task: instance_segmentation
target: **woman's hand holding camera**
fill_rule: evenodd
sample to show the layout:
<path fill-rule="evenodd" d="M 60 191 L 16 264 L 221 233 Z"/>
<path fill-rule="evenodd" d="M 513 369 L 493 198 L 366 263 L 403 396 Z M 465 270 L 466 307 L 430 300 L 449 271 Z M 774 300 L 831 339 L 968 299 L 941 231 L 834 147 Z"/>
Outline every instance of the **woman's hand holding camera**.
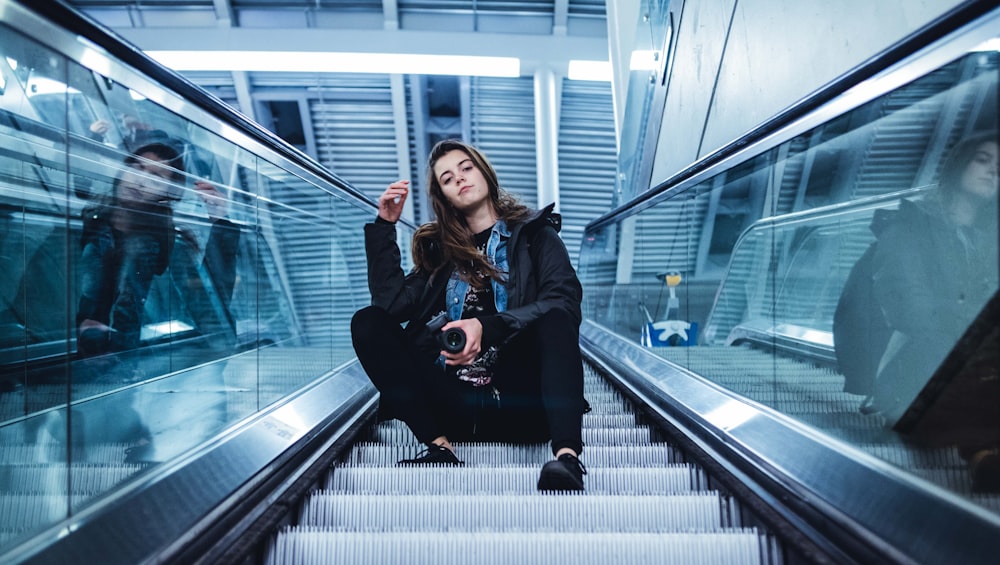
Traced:
<path fill-rule="evenodd" d="M 441 353 L 445 358 L 446 366 L 471 365 L 481 351 L 481 339 L 483 331 L 481 322 L 475 318 L 469 318 L 450 322 L 443 326 L 442 331 L 454 328 L 458 328 L 464 331 L 466 338 L 466 346 L 461 352 L 451 353 L 442 349 Z"/>

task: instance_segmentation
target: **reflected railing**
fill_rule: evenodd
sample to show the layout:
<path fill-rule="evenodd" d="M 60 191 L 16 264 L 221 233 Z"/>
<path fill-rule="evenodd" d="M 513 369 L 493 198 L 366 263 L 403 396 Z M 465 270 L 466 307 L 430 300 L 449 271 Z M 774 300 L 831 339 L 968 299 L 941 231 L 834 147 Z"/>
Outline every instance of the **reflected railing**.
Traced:
<path fill-rule="evenodd" d="M 881 458 L 913 477 L 933 483 L 1000 517 L 1000 475 L 987 469 L 999 462 L 1000 424 L 994 404 L 1000 355 L 984 338 L 985 350 L 976 350 L 974 375 L 951 380 L 945 358 L 971 335 L 989 334 L 980 324 L 995 324 L 982 314 L 998 289 L 997 172 L 997 12 L 994 7 L 952 28 L 930 28 L 887 52 L 880 68 L 855 72 L 815 96 L 761 128 L 587 226 L 579 260 L 585 318 L 756 404 L 785 414 L 830 438 Z M 938 395 L 934 437 L 896 430 L 895 424 L 919 396 L 933 393 Z M 962 392 L 942 384 L 960 381 Z M 906 431 L 927 428 L 907 422 Z"/>
<path fill-rule="evenodd" d="M 886 211 L 896 210 L 902 200 L 926 195 L 933 187 L 919 187 L 906 190 L 759 220 L 742 233 L 734 246 L 729 268 L 719 284 L 719 292 L 708 316 L 702 343 L 706 345 L 737 345 L 748 342 L 776 347 L 801 357 L 813 357 L 818 361 L 835 362 L 834 321 L 842 290 L 853 267 L 876 239 L 872 227 L 875 216 L 884 217 Z M 784 270 L 765 277 L 764 272 L 772 268 L 771 257 L 775 250 L 790 255 L 780 262 Z M 825 262 L 831 255 L 836 260 Z"/>
<path fill-rule="evenodd" d="M 0 2 L 0 283 L 0 509 L 0 554 L 47 528 L 81 512 L 138 477 L 160 467 L 353 360 L 349 329 L 351 314 L 368 303 L 362 225 L 374 216 L 375 204 L 322 166 L 57 3 Z M 400 223 L 400 244 L 406 249 L 413 227 Z M 94 33 L 82 42 L 69 25 Z"/>

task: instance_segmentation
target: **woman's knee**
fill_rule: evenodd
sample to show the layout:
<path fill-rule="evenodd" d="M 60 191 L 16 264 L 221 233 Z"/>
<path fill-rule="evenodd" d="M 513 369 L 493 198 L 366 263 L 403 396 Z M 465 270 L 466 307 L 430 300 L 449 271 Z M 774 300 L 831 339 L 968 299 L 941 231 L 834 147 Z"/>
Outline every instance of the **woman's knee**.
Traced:
<path fill-rule="evenodd" d="M 382 308 L 375 306 L 368 306 L 356 312 L 353 316 L 351 322 L 351 333 L 355 340 L 371 337 L 376 337 L 383 332 L 386 327 L 392 323 L 388 313 Z"/>

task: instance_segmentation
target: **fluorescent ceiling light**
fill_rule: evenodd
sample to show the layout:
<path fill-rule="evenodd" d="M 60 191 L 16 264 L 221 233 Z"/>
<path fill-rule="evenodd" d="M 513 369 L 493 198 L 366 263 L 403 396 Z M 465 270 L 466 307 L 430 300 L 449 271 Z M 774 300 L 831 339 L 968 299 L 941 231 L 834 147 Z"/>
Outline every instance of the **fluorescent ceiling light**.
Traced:
<path fill-rule="evenodd" d="M 612 78 L 612 70 L 610 62 L 604 61 L 570 60 L 568 70 L 568 78 L 574 80 L 585 80 L 610 82 Z"/>
<path fill-rule="evenodd" d="M 656 70 L 658 66 L 657 63 L 659 52 L 654 50 L 636 50 L 631 53 L 629 67 L 630 71 L 649 71 Z"/>
<path fill-rule="evenodd" d="M 520 76 L 520 59 L 511 57 L 496 57 L 370 53 L 242 51 L 147 51 L 148 55 L 166 66 L 179 71 L 251 71 L 410 74 L 514 77 Z"/>

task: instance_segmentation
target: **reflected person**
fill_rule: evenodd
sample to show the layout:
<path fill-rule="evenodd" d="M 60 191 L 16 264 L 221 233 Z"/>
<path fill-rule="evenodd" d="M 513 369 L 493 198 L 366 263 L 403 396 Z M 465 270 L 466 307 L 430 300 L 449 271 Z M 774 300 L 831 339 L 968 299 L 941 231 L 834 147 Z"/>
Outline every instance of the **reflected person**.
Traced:
<path fill-rule="evenodd" d="M 119 120 L 120 128 L 116 128 L 113 122 L 103 119 L 98 119 L 89 126 L 88 137 L 108 144 L 130 152 L 147 144 L 152 138 L 163 135 L 162 131 L 156 130 L 149 124 L 140 120 L 136 115 L 126 113 L 120 115 Z"/>
<path fill-rule="evenodd" d="M 380 415 L 401 419 L 427 448 L 415 458 L 402 461 L 398 465 L 462 465 L 451 441 L 550 442 L 554 459 L 543 466 L 537 485 L 540 490 L 582 490 L 585 470 L 578 458 L 582 451 L 581 416 L 589 408 L 583 394 L 583 374 L 579 340 L 582 289 L 557 230 L 558 218 L 551 205 L 537 212 L 522 205 L 499 186 L 495 171 L 481 151 L 457 140 L 445 140 L 434 146 L 429 157 L 427 187 L 437 220 L 419 227 L 412 241 L 415 268 L 407 275 L 401 268 L 395 226 L 409 193 L 409 180 L 393 182 L 379 198 L 377 219 L 364 227 L 372 305 L 357 312 L 352 321 L 352 339 L 361 364 L 381 394 Z M 466 338 L 451 350 L 436 338 L 459 328 Z M 448 322 L 428 328 L 427 323 L 443 312 Z"/>
<path fill-rule="evenodd" d="M 83 210 L 82 252 L 80 258 L 80 295 L 77 312 L 78 352 L 83 357 L 133 349 L 140 344 L 143 309 L 154 276 L 164 273 L 169 264 L 177 231 L 173 221 L 173 203 L 181 198 L 184 178 L 181 143 L 175 140 L 163 139 L 144 145 L 124 159 L 124 167 L 115 180 L 110 194 L 101 201 Z M 220 191 L 211 183 L 200 181 L 195 183 L 195 189 L 204 202 L 213 224 L 205 255 L 206 267 L 219 285 L 217 289 L 227 302 L 233 288 L 236 249 L 240 235 L 237 227 L 225 218 L 228 203 Z"/>
<path fill-rule="evenodd" d="M 892 425 L 900 418 L 998 287 L 997 242 L 998 141 L 995 131 L 967 137 L 955 145 L 942 165 L 938 189 L 923 198 L 902 201 L 897 212 L 878 235 L 873 262 L 873 290 L 892 332 L 880 362 L 875 384 L 874 405 Z M 963 452 L 978 448 L 958 443 Z M 1000 445 L 1000 430 L 996 430 L 997 441 Z"/>

